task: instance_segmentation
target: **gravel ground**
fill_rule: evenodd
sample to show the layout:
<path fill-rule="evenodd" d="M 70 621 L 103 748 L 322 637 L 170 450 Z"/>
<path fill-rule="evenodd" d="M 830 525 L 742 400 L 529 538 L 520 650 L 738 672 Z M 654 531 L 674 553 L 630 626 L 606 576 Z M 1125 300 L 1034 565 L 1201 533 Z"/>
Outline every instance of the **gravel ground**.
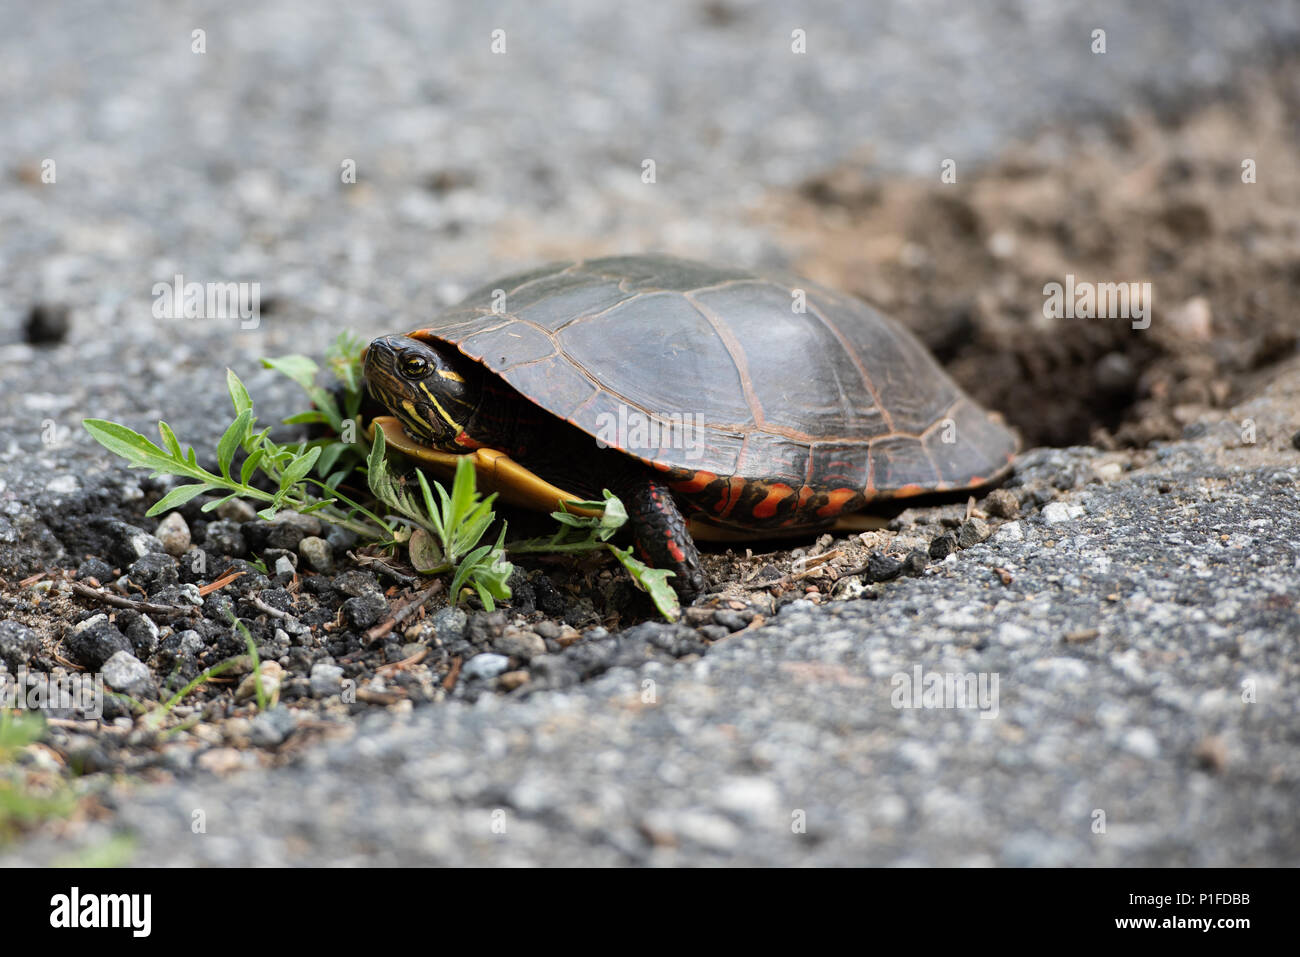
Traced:
<path fill-rule="evenodd" d="M 145 864 L 705 864 L 1293 865 L 1300 863 L 1298 734 L 1295 584 L 1300 576 L 1300 455 L 1289 441 L 1300 397 L 1300 365 L 1292 365 L 1265 396 L 1191 430 L 1200 437 L 1156 448 L 1145 466 L 1081 447 L 1028 454 L 1017 479 L 1062 489 L 1048 507 L 953 557 L 926 577 L 890 582 L 880 597 L 819 608 L 796 601 L 765 627 L 731 636 L 692 664 L 616 668 L 579 687 L 366 717 L 344 738 L 313 748 L 290 767 L 218 777 L 206 774 L 120 796 L 109 821 L 77 824 L 63 840 L 33 840 L 6 855 L 11 863 L 42 863 L 102 844 L 120 827 L 135 834 L 134 862 Z M 897 678 L 922 673 L 971 673 L 997 680 L 996 697 L 969 708 L 895 708 Z M 1255 421 L 1257 443 L 1242 446 L 1239 422 Z M 191 832 L 200 811 L 207 831 Z"/>
<path fill-rule="evenodd" d="M 0 575 L 10 581 L 84 559 L 85 529 L 101 519 L 134 518 L 157 488 L 116 466 L 77 426 L 89 414 L 146 429 L 165 416 L 185 441 L 211 448 L 224 424 L 224 366 L 243 374 L 267 421 L 292 408 L 291 387 L 255 367 L 256 356 L 320 350 L 344 326 L 365 336 L 409 327 L 480 280 L 545 259 L 644 249 L 763 265 L 793 261 L 787 239 L 754 214 L 768 196 L 850 161 L 886 175 L 933 171 L 946 155 L 976 166 L 1039 126 L 1207 95 L 1244 63 L 1265 61 L 1300 35 L 1300 5 L 1262 2 L 1245 15 L 1204 3 L 999 4 L 979 13 L 947 4 L 811 5 L 797 18 L 772 3 L 655 4 L 630 17 L 598 5 L 432 8 L 419 3 L 325 7 L 273 2 L 248 12 L 177 5 L 0 6 L 0 368 Z M 1022 518 L 917 576 L 872 587 L 874 598 L 819 607 L 797 602 L 763 624 L 683 655 L 647 655 L 635 631 L 592 643 L 586 683 L 536 681 L 508 695 L 471 694 L 412 711 L 363 709 L 265 768 L 254 750 L 218 748 L 196 768 L 179 761 L 147 782 L 103 789 L 102 814 L 76 815 L 4 848 L 3 863 L 50 863 L 132 833 L 134 863 L 503 863 L 1296 864 L 1300 840 L 1292 804 L 1297 782 L 1296 636 L 1299 371 L 1274 367 L 1258 400 L 1190 422 L 1182 440 L 1139 451 L 1031 450 L 1011 481 L 1028 499 Z M 174 277 L 262 283 L 262 324 L 153 319 L 152 287 Z M 997 710 L 894 708 L 893 677 L 916 670 L 998 677 Z M 1109 32 L 1105 58 L 1087 52 L 1096 25 Z M 788 52 L 793 28 L 808 29 L 809 54 Z M 490 54 L 491 30 L 507 30 L 507 55 Z M 356 160 L 357 184 L 340 184 L 340 163 Z M 285 729 L 248 729 L 252 740 L 282 740 Z M 641 183 L 643 158 L 656 159 L 658 183 Z M 207 53 L 190 52 L 193 29 L 206 30 Z M 44 159 L 56 160 L 57 182 L 41 183 Z M 1257 441 L 1240 442 L 1246 417 Z"/>

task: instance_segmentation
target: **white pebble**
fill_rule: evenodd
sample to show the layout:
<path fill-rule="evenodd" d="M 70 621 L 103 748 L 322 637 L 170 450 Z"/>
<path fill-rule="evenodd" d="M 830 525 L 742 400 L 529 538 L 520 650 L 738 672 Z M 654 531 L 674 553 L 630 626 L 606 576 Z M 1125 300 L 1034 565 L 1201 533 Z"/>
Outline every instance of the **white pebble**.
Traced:
<path fill-rule="evenodd" d="M 1055 524 L 1069 521 L 1081 517 L 1085 511 L 1082 505 L 1068 504 L 1061 502 L 1052 502 L 1043 507 L 1042 515 L 1047 524 Z"/>

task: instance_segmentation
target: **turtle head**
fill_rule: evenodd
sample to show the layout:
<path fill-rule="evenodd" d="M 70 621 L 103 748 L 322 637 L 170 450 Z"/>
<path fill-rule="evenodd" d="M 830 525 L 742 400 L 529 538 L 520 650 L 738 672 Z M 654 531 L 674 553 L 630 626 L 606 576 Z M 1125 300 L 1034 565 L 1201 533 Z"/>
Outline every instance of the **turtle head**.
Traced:
<path fill-rule="evenodd" d="M 370 395 L 401 421 L 406 431 L 420 443 L 448 452 L 466 452 L 466 446 L 460 440 L 481 399 L 481 370 L 452 346 L 438 341 L 429 342 L 402 335 L 378 337 L 369 344 L 364 357 L 364 376 Z"/>

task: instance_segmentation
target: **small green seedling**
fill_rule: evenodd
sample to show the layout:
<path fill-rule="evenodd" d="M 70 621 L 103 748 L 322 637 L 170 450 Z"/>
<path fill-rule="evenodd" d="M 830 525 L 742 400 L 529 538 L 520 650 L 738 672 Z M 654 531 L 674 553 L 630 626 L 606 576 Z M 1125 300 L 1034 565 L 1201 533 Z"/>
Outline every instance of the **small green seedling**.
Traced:
<path fill-rule="evenodd" d="M 154 476 L 169 475 L 193 480 L 172 489 L 146 512 L 152 517 L 207 493 L 225 493 L 201 506 L 206 513 L 233 499 L 242 498 L 262 505 L 257 514 L 268 521 L 283 509 L 316 514 L 329 523 L 353 531 L 364 541 L 392 548 L 404 546 L 413 568 L 426 575 L 450 574 L 453 604 L 472 591 L 488 611 L 511 596 L 508 580 L 514 570 L 505 552 L 578 552 L 607 549 L 615 555 L 666 618 L 673 621 L 680 613 L 677 597 L 666 581 L 671 572 L 651 568 L 608 541 L 628 520 L 621 502 L 607 491 L 603 503 L 582 503 L 604 511 L 594 519 L 562 511 L 551 513 L 562 526 L 553 537 L 506 545 L 504 521 L 494 542 L 482 540 L 496 520 L 493 495 L 479 496 L 472 462 L 460 461 L 450 491 L 416 471 L 418 495 L 404 482 L 395 479 L 387 463 L 382 430 L 376 428 L 371 446 L 365 445 L 359 416 L 363 398 L 362 341 L 344 332 L 327 351 L 327 367 L 340 386 L 336 391 L 315 385 L 321 367 L 307 356 L 295 355 L 263 360 L 264 365 L 287 376 L 302 388 L 315 407 L 284 420 L 289 424 L 317 424 L 330 427 L 335 436 L 286 445 L 270 439 L 271 428 L 256 430 L 257 418 L 247 388 L 233 371 L 227 371 L 227 387 L 235 415 L 216 446 L 216 472 L 201 466 L 193 446 L 184 450 L 168 423 L 158 422 L 161 446 L 124 425 L 101 419 L 84 419 L 83 426 L 98 442 L 134 467 L 150 469 Z M 339 490 L 342 483 L 358 470 L 366 473 L 366 484 L 375 501 L 360 502 Z M 254 567 L 269 575 L 264 562 L 253 558 Z"/>
<path fill-rule="evenodd" d="M 657 609 L 666 620 L 675 621 L 681 613 L 678 597 L 666 579 L 675 574 L 669 570 L 652 568 L 633 556 L 631 546 L 621 550 L 610 541 L 614 534 L 627 523 L 628 518 L 625 507 L 619 499 L 608 490 L 603 490 L 603 502 L 574 502 L 574 506 L 590 510 L 601 509 L 600 515 L 590 516 L 578 515 L 565 510 L 550 513 L 561 526 L 553 536 L 511 543 L 507 548 L 508 552 L 518 554 L 533 552 L 585 552 L 604 548 L 613 554 L 628 572 L 638 587 L 648 593 Z"/>

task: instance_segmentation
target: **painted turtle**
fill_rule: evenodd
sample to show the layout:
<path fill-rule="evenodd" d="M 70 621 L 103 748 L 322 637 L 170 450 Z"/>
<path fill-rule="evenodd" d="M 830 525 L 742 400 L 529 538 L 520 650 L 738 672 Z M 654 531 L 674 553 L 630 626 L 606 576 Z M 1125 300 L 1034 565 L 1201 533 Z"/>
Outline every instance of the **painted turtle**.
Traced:
<path fill-rule="evenodd" d="M 481 472 L 495 473 L 496 485 L 552 510 L 563 493 L 596 500 L 605 487 L 625 501 L 640 557 L 677 574 L 672 583 L 688 601 L 706 586 L 692 532 L 714 529 L 756 537 L 825 528 L 874 500 L 972 488 L 1006 474 L 1018 446 L 1012 433 L 965 395 L 912 335 L 859 300 L 801 280 L 655 255 L 640 255 L 555 264 L 500 280 L 479 290 L 424 329 L 376 338 L 366 350 L 365 376 L 370 394 L 400 421 L 408 450 L 478 455 Z"/>

